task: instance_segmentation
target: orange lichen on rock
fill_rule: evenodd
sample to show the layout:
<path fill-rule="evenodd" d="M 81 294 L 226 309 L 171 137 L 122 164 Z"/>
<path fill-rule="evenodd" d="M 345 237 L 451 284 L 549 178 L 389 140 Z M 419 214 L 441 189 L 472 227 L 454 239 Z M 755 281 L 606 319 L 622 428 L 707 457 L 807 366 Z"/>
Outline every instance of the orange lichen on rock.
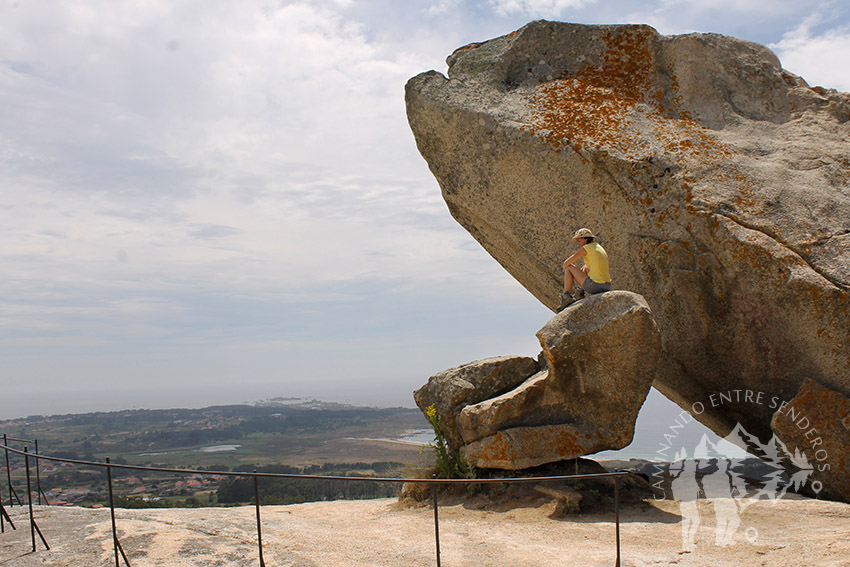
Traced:
<path fill-rule="evenodd" d="M 692 214 L 700 214 L 699 208 L 692 205 L 691 192 L 696 181 L 688 172 L 702 171 L 702 183 L 725 187 L 737 194 L 733 214 L 757 214 L 762 206 L 759 183 L 735 165 L 735 151 L 722 141 L 709 129 L 701 125 L 679 109 L 674 112 L 664 103 L 678 100 L 675 76 L 668 71 L 660 78 L 655 53 L 655 32 L 651 28 L 639 26 L 625 31 L 607 31 L 603 36 L 606 48 L 598 65 L 587 63 L 572 75 L 539 84 L 530 98 L 524 129 L 542 139 L 559 153 L 568 148 L 576 152 L 600 152 L 631 161 L 642 161 L 661 156 L 679 167 L 686 203 L 685 210 Z M 655 226 L 660 226 L 673 210 L 655 212 L 656 205 L 648 195 L 636 200 L 652 214 Z M 777 228 L 764 226 L 764 230 L 774 234 Z M 663 195 L 660 189 L 655 196 Z"/>
<path fill-rule="evenodd" d="M 572 76 L 549 81 L 538 86 L 529 103 L 530 115 L 526 129 L 544 140 L 557 150 L 591 148 L 619 154 L 628 159 L 644 159 L 661 151 L 683 158 L 711 156 L 716 161 L 732 154 L 710 131 L 686 117 L 670 118 L 668 110 L 664 105 L 665 93 L 658 76 L 653 44 L 655 33 L 650 27 L 640 26 L 619 32 L 607 31 L 603 37 L 606 47 L 600 66 L 586 64 Z M 636 121 L 647 122 L 654 136 L 646 140 L 646 125 L 637 126 Z"/>
<path fill-rule="evenodd" d="M 656 65 L 653 43 L 657 33 L 649 26 L 634 26 L 615 32 L 608 30 L 603 34 L 603 42 L 606 46 L 602 66 L 584 65 L 577 74 L 575 78 L 615 91 L 628 100 L 645 102 L 649 104 L 660 105 L 663 98 L 663 91 L 658 84 L 655 71 Z"/>
<path fill-rule="evenodd" d="M 731 151 L 705 128 L 688 119 L 665 117 L 655 109 L 608 87 L 593 84 L 574 78 L 556 80 L 539 85 L 529 105 L 531 115 L 527 129 L 559 151 L 565 147 L 595 149 L 619 154 L 625 158 L 635 160 L 645 159 L 662 151 L 680 158 L 718 161 L 731 155 Z M 652 140 L 646 138 L 645 127 L 639 129 L 635 123 L 638 119 L 648 123 L 653 134 Z"/>
<path fill-rule="evenodd" d="M 534 114 L 529 129 L 558 150 L 568 145 L 611 148 L 624 153 L 635 143 L 621 135 L 628 117 L 635 103 L 604 87 L 597 87 L 576 79 L 562 79 L 541 85 L 532 102 L 531 108 Z"/>
<path fill-rule="evenodd" d="M 607 447 L 611 440 L 607 437 L 603 438 L 597 431 L 595 437 L 592 432 L 585 433 L 568 424 L 532 427 L 518 427 L 499 432 L 464 447 L 466 458 L 483 468 L 500 468 L 511 469 L 526 468 L 558 460 L 565 460 L 578 457 L 603 447 Z M 631 439 L 630 434 L 624 442 L 619 435 L 616 440 L 623 446 Z"/>

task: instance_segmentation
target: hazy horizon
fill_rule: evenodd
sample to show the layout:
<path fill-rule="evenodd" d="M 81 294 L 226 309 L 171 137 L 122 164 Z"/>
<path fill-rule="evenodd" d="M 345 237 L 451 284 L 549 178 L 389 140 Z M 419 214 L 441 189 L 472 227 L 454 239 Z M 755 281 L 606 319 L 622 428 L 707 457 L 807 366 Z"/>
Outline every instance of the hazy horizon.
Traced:
<path fill-rule="evenodd" d="M 672 461 L 674 452 L 662 450 L 671 443 L 665 434 L 673 433 L 677 446 L 693 452 L 704 434 L 715 444 L 719 437 L 702 424 L 683 414 L 684 410 L 666 398 L 653 388 L 644 404 L 636 421 L 634 439 L 628 446 L 620 450 L 608 450 L 586 456 L 591 459 L 610 460 L 637 458 L 653 461 Z M 407 403 L 374 403 L 373 399 L 361 398 L 357 399 L 347 398 L 331 399 L 323 396 L 301 395 L 263 395 L 253 398 L 249 395 L 253 390 L 241 391 L 242 397 L 234 396 L 235 392 L 209 392 L 206 396 L 198 397 L 196 392 L 185 391 L 181 397 L 157 397 L 155 392 L 147 392 L 151 400 L 155 400 L 152 405 L 137 404 L 130 406 L 124 406 L 114 400 L 84 396 L 77 400 L 68 400 L 70 407 L 80 404 L 77 411 L 62 412 L 57 414 L 45 414 L 31 413 L 10 418 L 0 418 L 0 421 L 41 416 L 132 410 L 178 409 L 199 409 L 204 407 L 220 405 L 250 405 L 278 397 L 341 403 L 355 406 L 415 408 L 412 395 Z M 423 415 L 423 432 L 429 429 Z M 174 404 L 160 403 L 164 399 L 174 400 Z M 745 456 L 745 452 L 741 451 L 733 456 Z M 255 393 L 262 392 L 258 388 Z M 421 436 L 425 444 L 425 436 Z"/>
<path fill-rule="evenodd" d="M 20 397 L 10 402 L 0 401 L 0 421 L 20 419 L 29 417 L 104 412 L 118 412 L 128 410 L 195 409 L 218 405 L 252 405 L 276 398 L 294 398 L 367 407 L 389 408 L 393 407 L 416 408 L 411 394 L 406 402 L 401 398 L 366 396 L 335 395 L 330 392 L 313 394 L 307 389 L 299 393 L 277 391 L 263 384 L 226 387 L 218 386 L 209 390 L 193 388 L 142 389 L 121 391 L 111 390 L 71 391 L 59 393 L 63 399 L 62 410 L 55 412 L 36 411 L 45 406 L 38 396 Z"/>

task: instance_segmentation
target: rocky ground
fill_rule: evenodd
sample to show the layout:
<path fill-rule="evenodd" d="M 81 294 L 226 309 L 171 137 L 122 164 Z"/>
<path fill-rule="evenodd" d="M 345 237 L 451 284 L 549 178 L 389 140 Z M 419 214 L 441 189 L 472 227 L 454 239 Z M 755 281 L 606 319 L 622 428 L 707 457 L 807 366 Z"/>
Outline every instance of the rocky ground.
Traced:
<path fill-rule="evenodd" d="M 700 502 L 702 521 L 695 551 L 683 551 L 678 503 L 666 501 L 629 504 L 621 513 L 622 566 L 787 565 L 850 566 L 850 505 L 825 501 L 784 499 L 775 503 L 760 501 L 747 508 L 732 546 L 722 548 L 715 545 L 712 504 Z M 436 565 L 432 507 L 405 507 L 392 499 L 262 507 L 262 519 L 265 565 L 282 567 L 423 566 Z M 611 514 L 580 515 L 561 519 L 553 518 L 554 503 L 521 505 L 508 510 L 481 509 L 459 504 L 440 507 L 440 540 L 443 566 L 485 566 L 613 565 L 615 560 L 615 528 Z M 231 508 L 122 510 L 116 512 L 119 535 L 132 567 L 161 566 L 165 567 L 259 565 L 254 507 Z M 0 534 L 0 565 L 23 567 L 86 567 L 114 565 L 109 510 L 36 507 L 35 518 L 51 548 L 48 552 L 38 540 L 38 551 L 33 554 L 27 508 L 15 507 L 9 511 L 18 529 Z"/>

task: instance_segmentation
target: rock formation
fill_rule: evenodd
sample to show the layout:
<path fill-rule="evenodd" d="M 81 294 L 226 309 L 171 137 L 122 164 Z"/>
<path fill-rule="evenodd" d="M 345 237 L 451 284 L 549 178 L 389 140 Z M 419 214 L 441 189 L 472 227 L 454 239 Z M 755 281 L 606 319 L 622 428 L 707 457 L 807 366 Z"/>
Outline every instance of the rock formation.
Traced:
<path fill-rule="evenodd" d="M 811 380 L 806 380 L 797 395 L 789 403 L 774 414 L 771 428 L 789 449 L 802 451 L 810 465 L 814 488 L 819 482 L 823 492 L 813 488 L 809 490 L 822 497 L 850 502 L 850 455 L 848 451 L 850 444 L 850 399 Z"/>
<path fill-rule="evenodd" d="M 441 425 L 446 436 L 455 448 L 461 448 L 468 461 L 479 468 L 524 469 L 606 450 L 623 448 L 631 442 L 638 412 L 650 389 L 660 348 L 660 339 L 650 310 L 643 298 L 630 292 L 612 291 L 577 302 L 549 321 L 537 334 L 543 350 L 541 365 L 529 358 L 511 357 L 487 359 L 441 372 L 413 395 L 422 411 L 433 404 L 441 416 Z"/>
<path fill-rule="evenodd" d="M 495 259 L 543 303 L 554 309 L 561 283 L 561 264 L 571 249 L 570 235 L 580 226 L 592 227 L 609 253 L 615 289 L 629 289 L 645 296 L 658 324 L 664 351 L 654 385 L 684 409 L 701 402 L 706 409 L 696 417 L 723 436 L 738 423 L 761 438 L 770 438 L 774 408 L 742 396 L 714 407 L 708 397 L 732 391 L 749 391 L 790 402 L 807 378 L 846 398 L 850 390 L 850 95 L 807 85 L 803 79 L 783 70 L 776 56 L 763 46 L 710 33 L 665 37 L 642 25 L 590 26 L 538 21 L 506 36 L 460 48 L 448 58 L 448 78 L 432 70 L 412 78 L 406 88 L 407 115 L 419 149 L 438 181 L 451 213 Z"/>
<path fill-rule="evenodd" d="M 503 394 L 518 386 L 541 369 L 538 362 L 532 358 L 516 356 L 503 356 L 476 361 L 443 371 L 431 377 L 425 386 L 414 392 L 414 399 L 420 409 L 425 413 L 429 406 L 433 405 L 441 419 L 441 427 L 451 446 L 457 449 L 463 445 L 457 421 L 462 410 L 466 407 Z"/>

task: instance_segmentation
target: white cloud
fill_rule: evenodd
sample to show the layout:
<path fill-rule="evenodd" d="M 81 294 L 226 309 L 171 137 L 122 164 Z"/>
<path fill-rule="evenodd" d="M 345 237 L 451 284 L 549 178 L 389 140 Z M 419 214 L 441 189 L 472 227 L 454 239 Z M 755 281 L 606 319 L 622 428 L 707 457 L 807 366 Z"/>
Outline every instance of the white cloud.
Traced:
<path fill-rule="evenodd" d="M 521 14 L 533 17 L 560 17 L 566 10 L 580 8 L 593 3 L 597 0 L 488 0 L 498 14 Z"/>
<path fill-rule="evenodd" d="M 764 44 L 769 43 L 788 30 L 790 26 L 815 12 L 830 10 L 834 0 L 821 0 L 805 3 L 792 0 L 777 0 L 768 6 L 761 0 L 662 0 L 658 2 L 614 2 L 605 4 L 610 23 L 647 23 L 663 34 L 669 35 L 696 32 L 718 33 Z"/>
<path fill-rule="evenodd" d="M 200 14 L 165 3 L 107 3 L 101 8 L 75 5 L 46 13 L 26 12 L 7 30 L 12 48 L 2 54 L 0 82 L 5 109 L 0 147 L 0 167 L 30 196 L 24 200 L 6 193 L 18 212 L 3 224 L 8 233 L 25 234 L 46 226 L 71 238 L 64 245 L 55 243 L 70 261 L 85 261 L 98 253 L 107 240 L 128 250 L 157 249 L 161 266 L 176 261 L 197 263 L 222 257 L 226 245 L 233 257 L 261 248 L 273 256 L 310 259 L 310 248 L 321 244 L 322 238 L 308 238 L 296 228 L 310 219 L 329 219 L 321 233 L 347 243 L 345 233 L 382 215 L 389 228 L 397 214 L 380 213 L 387 208 L 416 206 L 434 185 L 398 175 L 404 166 L 425 172 L 404 119 L 403 83 L 422 66 L 416 56 L 368 41 L 361 25 L 347 21 L 329 7 L 294 2 L 270 10 L 257 3 L 226 4 Z M 232 228 L 213 248 L 190 236 L 206 225 Z M 315 272 L 309 261 L 289 273 Z M 438 197 L 426 209 L 442 215 Z M 48 32 L 45 38 L 25 33 L 35 27 Z M 285 247 L 287 239 L 301 243 L 296 252 Z"/>
<path fill-rule="evenodd" d="M 713 12 L 722 18 L 732 13 L 748 13 L 764 15 L 768 12 L 772 17 L 791 14 L 799 10 L 800 4 L 797 0 L 772 0 L 768 9 L 763 0 L 663 0 L 656 5 L 661 10 L 698 10 L 702 12 Z"/>
<path fill-rule="evenodd" d="M 462 0 L 437 0 L 424 10 L 424 13 L 430 16 L 445 14 L 460 7 Z"/>
<path fill-rule="evenodd" d="M 0 345 L 49 344 L 58 336 L 94 344 L 167 336 L 206 337 L 226 316 L 220 299 L 265 303 L 267 311 L 311 304 L 370 301 L 367 282 L 379 282 L 410 294 L 437 293 L 527 295 L 450 220 L 435 184 L 417 153 L 404 115 L 403 82 L 426 67 L 428 57 L 374 39 L 363 24 L 343 18 L 338 3 L 291 2 L 268 9 L 258 2 L 210 4 L 109 2 L 59 6 L 47 12 L 30 3 L 0 15 L 0 105 L 0 168 L 6 188 L 0 195 L 0 231 L 4 277 L 0 283 Z M 263 313 L 246 308 L 235 325 L 249 327 Z M 464 278 L 483 274 L 470 284 Z"/>
<path fill-rule="evenodd" d="M 813 26 L 818 23 L 816 18 L 809 18 L 794 29 L 784 35 L 781 41 L 769 45 L 776 53 L 782 62 L 784 68 L 803 77 L 811 85 L 818 85 L 850 93 L 850 67 L 843 63 L 850 60 L 850 26 L 842 26 L 824 30 L 819 33 L 813 32 Z"/>

